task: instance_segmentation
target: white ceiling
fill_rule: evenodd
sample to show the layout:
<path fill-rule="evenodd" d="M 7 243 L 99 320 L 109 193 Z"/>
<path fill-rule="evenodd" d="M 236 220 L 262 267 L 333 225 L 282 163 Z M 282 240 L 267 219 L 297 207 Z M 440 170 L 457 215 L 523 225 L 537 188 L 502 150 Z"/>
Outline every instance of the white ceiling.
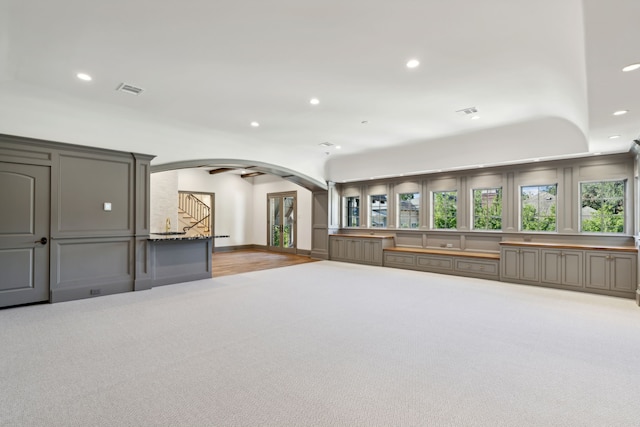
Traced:
<path fill-rule="evenodd" d="M 340 181 L 479 165 L 503 164 L 531 159 L 626 151 L 640 134 L 640 70 L 623 74 L 621 67 L 640 60 L 640 27 L 636 22 L 640 9 L 639 0 L 482 0 L 311 1 L 303 0 L 247 0 L 225 1 L 111 0 L 105 3 L 80 0 L 0 0 L 0 133 L 155 154 L 154 165 L 198 159 L 242 159 L 280 166 L 322 181 Z M 114 90 L 122 81 L 145 89 L 138 97 Z M 478 107 L 479 121 L 455 112 L 465 107 Z M 93 76 L 93 82 L 83 82 L 74 77 L 80 70 Z M 418 69 L 408 69 L 404 64 L 412 57 L 421 60 Z M 630 110 L 625 116 L 612 116 L 614 110 Z M 316 107 L 308 102 L 313 96 L 321 101 Z M 318 145 L 326 140 L 335 146 L 327 148 Z"/>

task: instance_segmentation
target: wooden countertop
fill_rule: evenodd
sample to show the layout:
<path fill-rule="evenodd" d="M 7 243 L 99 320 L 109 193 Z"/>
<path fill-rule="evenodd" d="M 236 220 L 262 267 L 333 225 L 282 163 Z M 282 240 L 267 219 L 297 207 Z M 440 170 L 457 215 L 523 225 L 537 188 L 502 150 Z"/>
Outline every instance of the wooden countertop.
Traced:
<path fill-rule="evenodd" d="M 476 258 L 498 260 L 500 259 L 500 254 L 498 253 L 475 252 L 451 249 L 439 249 L 398 247 L 397 247 L 383 249 L 387 252 L 389 252 L 419 253 L 424 254 L 430 254 L 452 256 L 458 256 Z"/>
<path fill-rule="evenodd" d="M 565 244 L 533 242 L 500 242 L 499 244 L 502 246 L 536 247 L 542 248 L 559 249 L 591 250 L 615 251 L 624 252 L 637 253 L 637 248 L 629 246 L 615 246 L 593 245 Z"/>
<path fill-rule="evenodd" d="M 395 236 L 386 235 L 382 235 L 360 234 L 332 234 L 328 236 L 331 236 L 341 237 L 362 238 L 384 239 L 393 239 L 394 237 Z"/>

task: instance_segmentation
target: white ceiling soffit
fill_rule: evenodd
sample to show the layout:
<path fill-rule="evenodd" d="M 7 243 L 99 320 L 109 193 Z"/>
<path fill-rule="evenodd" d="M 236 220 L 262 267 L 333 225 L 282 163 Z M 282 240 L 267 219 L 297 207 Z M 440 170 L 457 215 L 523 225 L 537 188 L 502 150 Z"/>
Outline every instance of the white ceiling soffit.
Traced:
<path fill-rule="evenodd" d="M 154 154 L 154 165 L 195 159 L 233 158 L 259 161 L 291 169 L 317 180 L 351 179 L 368 175 L 374 163 L 379 173 L 405 172 L 421 159 L 420 170 L 476 164 L 478 159 L 508 161 L 591 151 L 620 152 L 640 133 L 640 97 L 636 97 L 640 72 L 621 74 L 621 67 L 640 59 L 637 49 L 638 27 L 632 20 L 639 15 L 638 0 L 539 0 L 491 0 L 480 2 L 466 0 L 324 1 L 291 0 L 218 2 L 195 0 L 189 2 L 124 0 L 97 3 L 80 0 L 0 0 L 0 11 L 10 25 L 0 27 L 0 58 L 9 58 L 4 74 L 13 78 L 0 83 L 0 132 Z M 124 81 L 146 89 L 137 97 L 114 90 Z M 474 105 L 481 119 L 475 121 L 455 111 Z M 93 75 L 92 82 L 80 82 L 74 75 L 80 71 Z M 404 66 L 410 58 L 420 59 L 420 66 L 411 70 Z M 611 112 L 623 108 L 631 113 L 611 120 Z M 607 136 L 614 132 L 622 137 L 612 142 Z M 321 100 L 317 106 L 308 102 L 313 96 Z M 391 166 L 375 156 L 395 160 Z M 328 148 L 318 145 L 326 140 L 334 145 Z"/>

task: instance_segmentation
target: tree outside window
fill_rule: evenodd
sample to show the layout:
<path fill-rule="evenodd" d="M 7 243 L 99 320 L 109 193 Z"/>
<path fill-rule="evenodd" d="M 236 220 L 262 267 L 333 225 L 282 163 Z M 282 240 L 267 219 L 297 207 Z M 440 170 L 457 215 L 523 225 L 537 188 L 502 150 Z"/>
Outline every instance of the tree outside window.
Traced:
<path fill-rule="evenodd" d="M 398 228 L 419 228 L 420 198 L 420 193 L 404 193 L 398 195 Z"/>
<path fill-rule="evenodd" d="M 346 197 L 346 227 L 358 227 L 360 223 L 359 218 L 359 201 L 360 201 L 359 197 Z"/>
<path fill-rule="evenodd" d="M 433 200 L 433 229 L 455 229 L 457 225 L 457 191 L 445 191 L 441 192 L 432 192 Z"/>
<path fill-rule="evenodd" d="M 552 185 L 530 186 L 525 186 L 521 187 L 521 229 L 528 231 L 557 231 L 556 210 L 557 184 Z"/>
<path fill-rule="evenodd" d="M 488 188 L 486 189 L 473 189 L 473 213 L 474 229 L 479 230 L 502 230 L 502 188 Z"/>
<path fill-rule="evenodd" d="M 580 183 L 581 207 L 581 231 L 586 232 L 613 233 L 624 233 L 624 207 L 625 181 L 609 181 Z"/>
<path fill-rule="evenodd" d="M 370 219 L 371 223 L 371 227 L 387 227 L 387 195 L 370 195 L 371 206 Z"/>

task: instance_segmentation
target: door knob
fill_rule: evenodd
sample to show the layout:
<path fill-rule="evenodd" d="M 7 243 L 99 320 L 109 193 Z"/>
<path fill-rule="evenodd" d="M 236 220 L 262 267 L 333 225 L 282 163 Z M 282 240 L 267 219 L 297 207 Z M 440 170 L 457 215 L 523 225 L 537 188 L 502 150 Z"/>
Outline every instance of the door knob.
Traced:
<path fill-rule="evenodd" d="M 40 243 L 45 246 L 48 241 L 46 237 L 42 237 L 41 239 L 34 242 L 35 243 Z"/>

